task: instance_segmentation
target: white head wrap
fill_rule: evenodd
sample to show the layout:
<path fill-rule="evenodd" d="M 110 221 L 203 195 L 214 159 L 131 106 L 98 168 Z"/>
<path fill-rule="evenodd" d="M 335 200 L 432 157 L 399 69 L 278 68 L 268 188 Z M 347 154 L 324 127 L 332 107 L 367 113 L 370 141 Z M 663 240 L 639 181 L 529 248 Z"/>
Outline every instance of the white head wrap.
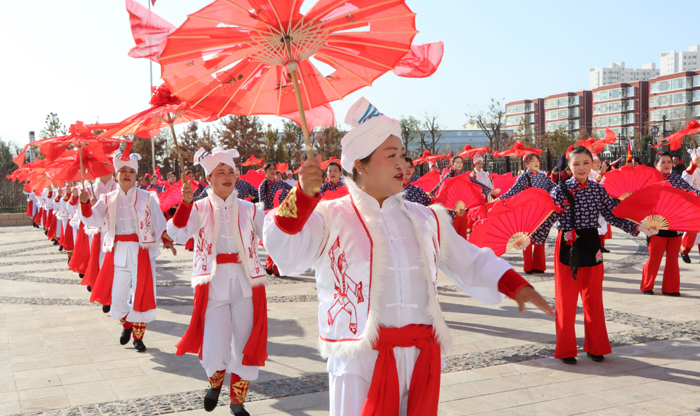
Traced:
<path fill-rule="evenodd" d="M 204 168 L 206 176 L 210 175 L 217 166 L 222 163 L 232 167 L 235 171 L 236 167 L 233 158 L 241 157 L 236 149 L 226 150 L 220 147 L 216 147 L 210 153 L 201 148 L 194 154 L 194 165 L 200 165 Z"/>
<path fill-rule="evenodd" d="M 475 153 L 473 157 L 472 156 L 472 161 L 473 163 L 477 163 L 479 161 L 484 162 L 484 158 L 482 154 L 478 153 Z"/>
<path fill-rule="evenodd" d="M 132 153 L 125 156 L 121 151 L 119 151 L 113 155 L 113 164 L 116 172 L 124 166 L 127 166 L 133 169 L 138 173 L 138 161 L 142 159 L 139 154 Z M 123 157 L 127 157 L 126 161 Z"/>
<path fill-rule="evenodd" d="M 429 168 L 432 168 L 433 166 L 437 166 L 437 162 L 435 161 L 431 161 L 427 162 L 429 163 Z"/>
<path fill-rule="evenodd" d="M 341 141 L 342 152 L 341 159 L 341 164 L 347 171 L 351 172 L 354 165 L 354 161 L 362 159 L 373 153 L 391 134 L 401 138 L 401 129 L 398 120 L 386 116 L 381 113 L 363 97 L 362 97 L 350 108 L 346 116 L 345 123 L 355 127 L 345 135 Z"/>

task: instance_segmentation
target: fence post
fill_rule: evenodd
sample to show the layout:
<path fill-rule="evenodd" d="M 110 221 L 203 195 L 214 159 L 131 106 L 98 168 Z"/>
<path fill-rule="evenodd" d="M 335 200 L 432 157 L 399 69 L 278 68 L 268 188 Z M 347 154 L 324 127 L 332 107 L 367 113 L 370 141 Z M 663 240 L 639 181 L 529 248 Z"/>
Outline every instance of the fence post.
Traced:
<path fill-rule="evenodd" d="M 546 148 L 545 151 L 545 171 L 549 172 L 550 170 L 551 172 L 551 153 L 549 148 Z"/>

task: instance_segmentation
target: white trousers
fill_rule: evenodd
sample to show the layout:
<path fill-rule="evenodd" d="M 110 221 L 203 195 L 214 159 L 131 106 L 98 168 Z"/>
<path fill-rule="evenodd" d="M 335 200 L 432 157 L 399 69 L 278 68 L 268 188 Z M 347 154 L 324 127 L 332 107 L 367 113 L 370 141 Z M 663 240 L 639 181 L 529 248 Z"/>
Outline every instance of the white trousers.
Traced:
<path fill-rule="evenodd" d="M 344 374 L 340 376 L 335 376 L 329 373 L 330 407 L 330 416 L 358 416 L 361 412 L 369 391 L 370 386 L 370 382 L 355 374 Z M 406 385 L 400 380 L 400 387 L 401 403 L 398 415 L 403 416 L 407 415 L 408 393 L 408 389 L 403 387 Z"/>
<path fill-rule="evenodd" d="M 209 378 L 217 371 L 225 370 L 230 373 L 235 373 L 245 380 L 252 381 L 258 379 L 259 367 L 242 365 L 243 350 L 252 331 L 254 314 L 252 297 L 244 297 L 239 279 L 245 278 L 242 266 L 231 264 L 217 265 L 216 274 L 210 283 L 208 304 L 206 310 L 201 363 Z M 228 290 L 228 293 L 216 293 L 218 289 Z"/>
<path fill-rule="evenodd" d="M 127 322 L 137 322 L 148 323 L 156 320 L 156 309 L 149 310 L 145 312 L 138 312 L 133 310 L 133 299 L 136 287 L 138 266 L 137 260 L 129 252 L 125 266 L 115 266 L 112 290 L 112 303 L 110 316 L 114 319 L 121 319 L 125 317 Z M 154 296 L 156 293 L 156 266 L 155 258 L 150 258 L 153 281 Z M 113 250 L 120 250 L 119 243 Z"/>

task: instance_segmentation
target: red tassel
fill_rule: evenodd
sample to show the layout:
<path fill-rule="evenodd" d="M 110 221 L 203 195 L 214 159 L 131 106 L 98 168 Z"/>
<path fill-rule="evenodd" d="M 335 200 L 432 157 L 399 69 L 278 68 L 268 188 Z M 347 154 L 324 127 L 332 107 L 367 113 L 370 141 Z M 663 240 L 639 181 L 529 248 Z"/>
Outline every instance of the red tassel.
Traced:
<path fill-rule="evenodd" d="M 145 312 L 156 308 L 153 280 L 149 250 L 145 248 L 139 248 L 138 259 L 137 284 L 134 297 L 133 309 L 138 312 Z"/>
<path fill-rule="evenodd" d="M 190 322 L 186 332 L 181 339 L 176 345 L 176 355 L 183 355 L 186 353 L 191 353 L 198 354 L 201 361 L 202 357 L 202 351 L 203 337 L 205 322 L 205 317 L 208 301 L 209 283 L 195 286 L 194 301 L 194 307 Z"/>

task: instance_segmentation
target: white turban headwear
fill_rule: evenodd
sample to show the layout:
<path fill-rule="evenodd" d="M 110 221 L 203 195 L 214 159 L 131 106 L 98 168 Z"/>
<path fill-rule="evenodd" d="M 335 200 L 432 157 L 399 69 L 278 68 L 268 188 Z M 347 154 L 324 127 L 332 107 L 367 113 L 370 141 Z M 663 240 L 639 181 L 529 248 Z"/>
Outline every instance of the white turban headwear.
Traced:
<path fill-rule="evenodd" d="M 484 158 L 482 154 L 476 152 L 472 158 L 472 162 L 475 163 L 480 162 L 478 161 L 484 162 Z"/>
<path fill-rule="evenodd" d="M 220 147 L 217 147 L 213 149 L 211 153 L 201 148 L 194 154 L 194 165 L 200 165 L 204 168 L 206 176 L 209 176 L 219 164 L 223 163 L 235 169 L 236 167 L 233 158 L 241 157 L 236 149 L 226 150 Z"/>
<path fill-rule="evenodd" d="M 135 154 L 133 153 L 129 154 L 127 150 L 125 153 L 119 151 L 114 154 L 113 159 L 113 164 L 116 172 L 120 170 L 122 166 L 127 166 L 133 169 L 138 173 L 138 161 L 142 159 L 139 154 Z"/>
<path fill-rule="evenodd" d="M 362 159 L 372 154 L 389 136 L 394 135 L 401 138 L 401 128 L 398 120 L 386 116 L 381 113 L 370 103 L 362 96 L 349 110 L 345 119 L 345 123 L 355 127 L 345 135 L 341 141 L 342 152 L 341 159 L 341 165 L 349 172 L 351 172 L 355 161 Z"/>

